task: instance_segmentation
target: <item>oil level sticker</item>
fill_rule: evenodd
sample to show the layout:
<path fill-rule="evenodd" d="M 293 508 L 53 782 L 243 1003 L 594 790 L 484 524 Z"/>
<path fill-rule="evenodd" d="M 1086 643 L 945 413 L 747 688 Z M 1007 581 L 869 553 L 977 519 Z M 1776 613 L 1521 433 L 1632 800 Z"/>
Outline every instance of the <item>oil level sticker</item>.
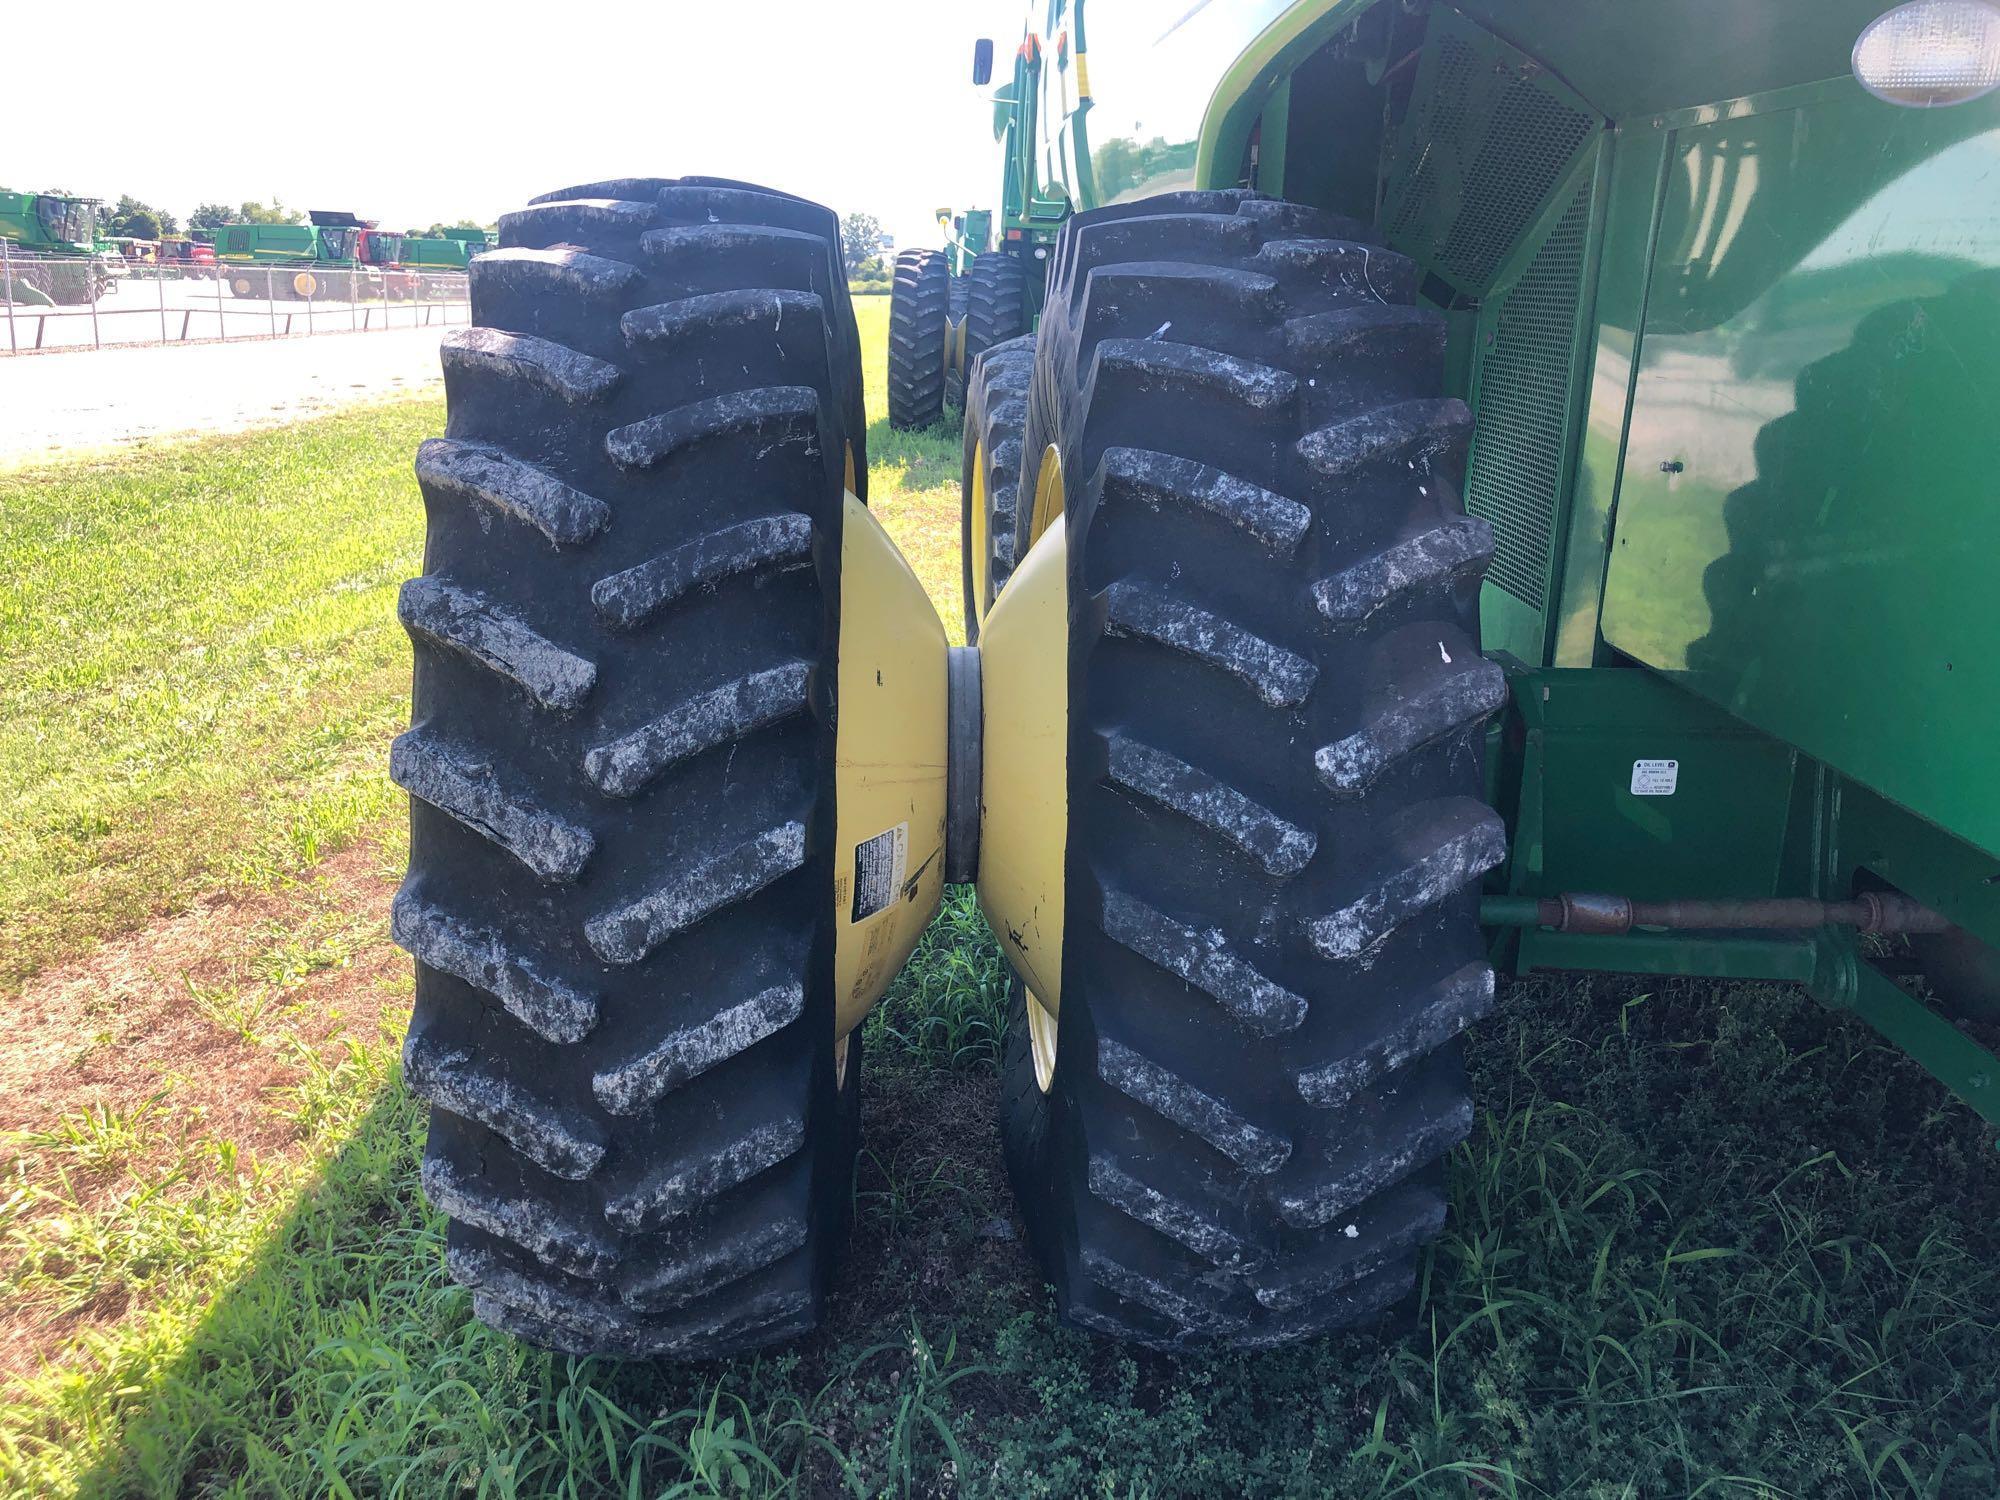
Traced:
<path fill-rule="evenodd" d="M 905 822 L 859 844 L 855 847 L 854 893 L 852 922 L 860 922 L 889 907 L 895 900 L 905 880 L 909 845 L 909 823 Z"/>
<path fill-rule="evenodd" d="M 1641 759 L 1634 762 L 1629 790 L 1633 796 L 1671 796 L 1676 792 L 1678 773 L 1677 760 L 1659 759 Z"/>

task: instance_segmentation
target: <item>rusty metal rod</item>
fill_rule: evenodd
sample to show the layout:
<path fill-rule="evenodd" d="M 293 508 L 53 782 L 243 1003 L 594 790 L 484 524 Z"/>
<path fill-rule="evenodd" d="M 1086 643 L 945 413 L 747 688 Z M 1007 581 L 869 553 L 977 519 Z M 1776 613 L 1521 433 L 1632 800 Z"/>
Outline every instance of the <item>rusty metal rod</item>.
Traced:
<path fill-rule="evenodd" d="M 1482 902 L 1482 921 L 1492 926 L 1539 926 L 1560 932 L 1599 935 L 1623 935 L 1637 928 L 1700 930 L 1807 930 L 1827 926 L 1843 926 L 1874 933 L 1942 933 L 1953 925 L 1942 915 L 1897 892 L 1865 892 L 1847 901 L 1826 902 L 1808 898 L 1686 899 L 1642 901 L 1610 894 L 1573 892 L 1545 898 L 1489 897 Z"/>

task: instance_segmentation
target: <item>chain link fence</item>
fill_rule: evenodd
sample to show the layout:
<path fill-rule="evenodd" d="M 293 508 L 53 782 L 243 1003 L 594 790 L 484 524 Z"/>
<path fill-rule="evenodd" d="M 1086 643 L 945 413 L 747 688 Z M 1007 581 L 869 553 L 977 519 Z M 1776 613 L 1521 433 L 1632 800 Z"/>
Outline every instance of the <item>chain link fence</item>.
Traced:
<path fill-rule="evenodd" d="M 294 336 L 434 326 L 469 322 L 468 277 L 464 271 L 436 272 L 396 266 L 262 265 L 208 262 L 130 262 L 114 256 L 56 256 L 32 253 L 0 238 L 0 306 L 5 315 L 3 353 Z"/>

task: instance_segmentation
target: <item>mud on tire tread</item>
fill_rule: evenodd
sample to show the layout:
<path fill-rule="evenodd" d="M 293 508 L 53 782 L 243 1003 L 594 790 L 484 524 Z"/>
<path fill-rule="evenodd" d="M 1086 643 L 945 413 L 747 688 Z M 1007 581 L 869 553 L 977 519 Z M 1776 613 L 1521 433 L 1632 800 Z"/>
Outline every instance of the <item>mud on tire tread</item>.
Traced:
<path fill-rule="evenodd" d="M 423 1181 L 449 1218 L 449 1264 L 487 1321 L 570 1353 L 696 1358 L 791 1336 L 816 1323 L 845 1225 L 857 1128 L 858 1050 L 836 1086 L 832 968 L 833 706 L 844 448 L 861 457 L 858 357 L 831 214 L 799 200 L 709 179 L 628 179 L 569 190 L 502 218 L 501 246 L 471 266 L 473 326 L 446 338 L 447 429 L 416 461 L 428 517 L 425 571 L 401 599 L 415 658 L 413 727 L 395 746 L 392 774 L 411 792 L 411 868 L 395 903 L 394 932 L 418 962 L 405 1080 L 433 1105 Z"/>
<path fill-rule="evenodd" d="M 844 283 L 845 267 L 838 217 L 831 209 L 800 197 L 744 181 L 718 177 L 692 176 L 678 179 L 650 178 L 611 179 L 562 189 L 533 198 L 529 206 L 592 199 L 651 201 L 664 187 L 717 190 L 707 201 L 722 220 L 728 219 L 731 205 L 749 210 L 757 223 L 816 236 L 823 242 L 829 263 L 829 281 Z M 858 329 L 850 296 L 840 296 L 834 315 L 835 374 L 844 422 L 852 447 L 855 494 L 865 502 L 867 481 L 865 395 L 861 372 Z M 725 196 L 732 193 L 757 195 L 754 200 Z"/>
<path fill-rule="evenodd" d="M 1002 1111 L 1009 1166 L 1037 1257 L 1070 1322 L 1156 1347 L 1272 1345 L 1372 1317 L 1408 1292 L 1417 1252 L 1443 1222 L 1442 1157 L 1470 1128 L 1470 1104 L 1455 1039 L 1493 1000 L 1477 922 L 1477 878 L 1503 856 L 1500 820 L 1480 802 L 1479 725 L 1502 701 L 1501 675 L 1479 655 L 1475 591 L 1493 540 L 1457 496 L 1471 421 L 1462 404 L 1443 400 L 1443 321 L 1416 308 L 1413 265 L 1318 211 L 1234 192 L 1181 194 L 1077 217 L 1065 228 L 1038 336 L 1017 494 L 1031 495 L 1042 449 L 1055 444 L 1066 481 L 1070 616 L 1068 800 L 1063 996 L 1053 1088 L 1037 1087 L 1018 985 Z"/>
<path fill-rule="evenodd" d="M 1021 460 L 1021 440 L 1034 361 L 1034 337 L 1028 334 L 988 348 L 974 360 L 967 390 L 962 453 L 961 516 L 962 593 L 967 644 L 977 642 L 979 623 L 1011 575 L 1016 559 L 1014 552 Z M 986 511 L 986 597 L 978 600 L 974 553 L 976 541 L 971 508 L 975 501 L 975 470 L 982 470 Z"/>
<path fill-rule="evenodd" d="M 950 278 L 944 253 L 932 250 L 906 250 L 897 255 L 892 289 L 887 369 L 890 426 L 901 429 L 923 428 L 936 422 L 942 415 L 945 391 L 944 355 L 950 317 Z"/>

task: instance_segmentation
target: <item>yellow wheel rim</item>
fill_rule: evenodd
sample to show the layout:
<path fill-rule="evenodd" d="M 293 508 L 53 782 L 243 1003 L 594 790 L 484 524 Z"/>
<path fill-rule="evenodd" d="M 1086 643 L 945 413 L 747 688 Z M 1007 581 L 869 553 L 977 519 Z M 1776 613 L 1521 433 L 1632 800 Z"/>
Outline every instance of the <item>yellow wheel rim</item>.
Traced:
<path fill-rule="evenodd" d="M 1058 1025 L 1057 1018 L 1046 1009 L 1033 991 L 1029 989 L 1026 993 L 1026 1015 L 1034 1066 L 1038 1087 L 1045 1094 L 1051 1090 L 1056 1059 Z"/>
<path fill-rule="evenodd" d="M 1038 469 L 1030 531 L 1027 541 L 1030 548 L 1065 512 L 1064 479 L 1060 454 L 1055 444 L 1050 444 L 1045 450 Z"/>
<path fill-rule="evenodd" d="M 969 522 L 970 573 L 973 596 L 968 602 L 971 616 L 982 623 L 986 615 L 990 580 L 990 545 L 986 471 L 986 449 L 983 439 L 977 445 L 973 464 Z"/>
<path fill-rule="evenodd" d="M 316 289 L 316 280 L 312 274 L 300 271 L 293 279 L 293 290 L 302 297 L 311 297 Z"/>

